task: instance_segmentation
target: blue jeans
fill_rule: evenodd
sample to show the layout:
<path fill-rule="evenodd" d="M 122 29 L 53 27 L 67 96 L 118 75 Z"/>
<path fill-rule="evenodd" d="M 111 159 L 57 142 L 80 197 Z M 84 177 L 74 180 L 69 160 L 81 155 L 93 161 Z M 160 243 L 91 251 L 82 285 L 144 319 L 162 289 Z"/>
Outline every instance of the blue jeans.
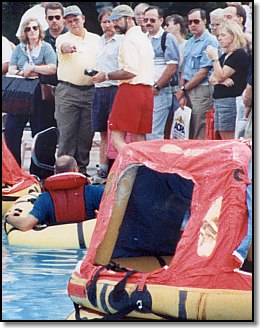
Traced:
<path fill-rule="evenodd" d="M 154 97 L 153 121 L 152 129 L 152 133 L 148 134 L 146 134 L 146 138 L 147 140 L 158 139 L 163 139 L 164 137 L 164 132 L 165 126 L 169 112 L 171 108 L 172 102 L 172 92 L 171 87 L 165 87 L 160 90 L 158 95 Z"/>

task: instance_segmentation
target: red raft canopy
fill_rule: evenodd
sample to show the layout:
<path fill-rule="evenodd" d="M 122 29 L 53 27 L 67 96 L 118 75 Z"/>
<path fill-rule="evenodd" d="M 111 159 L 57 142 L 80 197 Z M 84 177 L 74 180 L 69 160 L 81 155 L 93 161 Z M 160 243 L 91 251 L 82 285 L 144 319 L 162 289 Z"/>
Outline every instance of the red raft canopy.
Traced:
<path fill-rule="evenodd" d="M 36 177 L 33 176 L 26 172 L 19 166 L 14 157 L 8 148 L 3 137 L 2 138 L 2 198 L 3 210 L 2 214 L 11 206 L 13 202 L 21 196 L 26 194 L 31 191 L 41 192 L 39 182 Z"/>
<path fill-rule="evenodd" d="M 237 140 L 220 141 L 216 140 L 205 141 L 185 140 L 156 140 L 128 144 L 118 156 L 110 172 L 94 231 L 89 248 L 82 262 L 74 272 L 68 286 L 68 293 L 73 301 L 92 311 L 107 313 L 114 313 L 128 306 L 134 291 L 142 291 L 150 295 L 141 301 L 149 300 L 145 311 L 137 309 L 128 315 L 143 318 L 149 317 L 147 307 L 153 313 L 161 313 L 183 319 L 228 320 L 250 320 L 252 316 L 252 274 L 239 270 L 244 262 L 236 251 L 248 233 L 248 213 L 246 201 L 246 192 L 248 184 L 248 168 L 251 155 L 251 150 L 245 142 Z M 114 295 L 120 288 L 124 287 L 120 298 Z M 193 297 L 196 293 L 200 295 L 197 300 Z"/>

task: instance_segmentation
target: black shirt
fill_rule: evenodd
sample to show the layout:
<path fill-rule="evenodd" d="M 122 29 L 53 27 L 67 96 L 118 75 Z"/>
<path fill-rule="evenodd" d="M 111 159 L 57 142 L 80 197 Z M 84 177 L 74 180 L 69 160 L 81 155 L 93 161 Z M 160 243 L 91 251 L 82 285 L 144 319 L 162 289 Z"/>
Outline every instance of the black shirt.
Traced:
<path fill-rule="evenodd" d="M 49 84 L 55 86 L 57 86 L 58 83 L 57 74 L 49 75 L 44 75 L 40 74 L 39 77 L 42 84 Z M 50 43 L 56 54 L 56 38 L 53 37 L 50 33 L 49 29 L 48 28 L 45 32 L 45 36 L 44 41 Z M 65 26 L 60 34 L 60 35 L 66 33 L 68 30 Z"/>
<path fill-rule="evenodd" d="M 246 87 L 249 67 L 249 57 L 247 53 L 242 49 L 236 49 L 225 61 L 226 53 L 223 54 L 219 59 L 221 67 L 225 65 L 229 66 L 235 70 L 235 72 L 230 78 L 234 81 L 234 85 L 230 87 L 220 84 L 215 85 L 213 94 L 213 98 L 216 99 L 232 97 L 236 97 L 241 95 Z"/>

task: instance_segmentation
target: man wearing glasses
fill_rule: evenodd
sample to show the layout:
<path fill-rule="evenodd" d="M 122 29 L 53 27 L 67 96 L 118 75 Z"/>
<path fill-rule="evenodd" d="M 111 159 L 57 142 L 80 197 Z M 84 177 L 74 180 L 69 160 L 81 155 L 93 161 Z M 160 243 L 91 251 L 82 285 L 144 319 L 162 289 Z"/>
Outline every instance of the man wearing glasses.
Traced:
<path fill-rule="evenodd" d="M 211 60 L 207 58 L 205 51 L 208 45 L 211 45 L 216 48 L 218 47 L 218 42 L 214 36 L 212 36 L 206 28 L 206 12 L 201 9 L 193 9 L 188 14 L 188 27 L 193 36 L 186 42 L 184 49 L 184 57 L 181 72 L 180 86 L 176 95 L 180 105 L 183 108 L 186 104 L 192 108 L 192 112 L 190 126 L 190 139 L 204 139 L 205 135 L 206 121 L 206 113 L 213 105 L 213 97 L 212 99 L 213 87 L 209 83 L 208 79 L 213 65 Z"/>
<path fill-rule="evenodd" d="M 64 18 L 69 31 L 59 36 L 56 41 L 56 46 L 58 58 L 58 78 L 59 82 L 56 88 L 55 95 L 55 116 L 60 135 L 58 156 L 65 155 L 69 155 L 74 157 L 78 164 L 80 173 L 87 175 L 86 169 L 89 163 L 92 144 L 94 134 L 91 130 L 91 111 L 94 92 L 94 86 L 92 77 L 84 75 L 85 69 L 95 69 L 100 41 L 100 36 L 89 32 L 84 28 L 85 18 L 80 8 L 75 5 L 66 7 L 64 13 Z"/>
<path fill-rule="evenodd" d="M 178 85 L 178 76 L 179 52 L 177 40 L 170 32 L 165 35 L 162 27 L 163 19 L 163 10 L 156 6 L 150 6 L 145 11 L 144 22 L 146 26 L 148 33 L 147 35 L 153 47 L 155 55 L 154 63 L 155 72 L 153 89 L 154 97 L 153 122 L 152 133 L 146 135 L 146 139 L 163 139 L 166 122 L 171 109 L 172 101 L 173 99 L 172 88 L 170 84 L 171 80 L 174 75 Z M 163 36 L 165 39 L 165 45 L 163 48 L 162 41 Z"/>
<path fill-rule="evenodd" d="M 45 8 L 45 16 L 47 23 L 49 27 L 45 32 L 45 36 L 44 41 L 45 41 L 51 44 L 55 52 L 56 50 L 56 45 L 55 45 L 57 37 L 62 34 L 66 33 L 68 30 L 64 25 L 64 20 L 63 18 L 64 14 L 64 10 L 63 5 L 59 2 L 50 2 Z"/>

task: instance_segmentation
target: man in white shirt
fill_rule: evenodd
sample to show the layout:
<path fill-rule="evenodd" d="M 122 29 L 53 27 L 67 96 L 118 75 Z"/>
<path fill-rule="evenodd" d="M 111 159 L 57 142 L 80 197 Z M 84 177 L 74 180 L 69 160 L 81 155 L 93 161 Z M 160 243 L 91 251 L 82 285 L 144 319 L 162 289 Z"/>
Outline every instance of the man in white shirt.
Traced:
<path fill-rule="evenodd" d="M 9 64 L 11 58 L 12 52 L 13 51 L 11 42 L 6 38 L 7 37 L 2 36 L 2 75 L 6 74 L 8 70 Z"/>

